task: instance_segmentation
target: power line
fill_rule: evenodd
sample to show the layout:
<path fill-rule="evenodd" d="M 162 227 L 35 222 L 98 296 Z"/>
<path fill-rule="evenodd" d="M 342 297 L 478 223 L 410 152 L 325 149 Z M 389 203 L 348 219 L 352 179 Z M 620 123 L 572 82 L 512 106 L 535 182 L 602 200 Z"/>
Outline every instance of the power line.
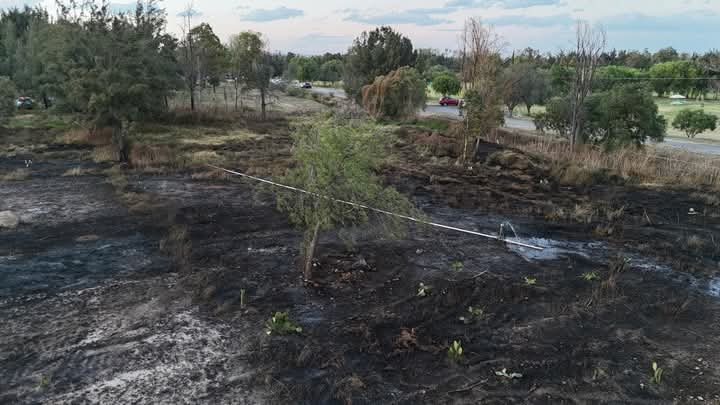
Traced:
<path fill-rule="evenodd" d="M 453 231 L 469 234 L 499 241 L 504 243 L 541 251 L 545 249 L 544 248 L 515 241 L 499 236 L 486 234 L 478 232 L 432 222 L 417 218 L 395 213 L 389 211 L 371 207 L 366 205 L 338 199 L 305 190 L 299 188 L 278 183 L 243 173 L 208 164 L 206 166 L 234 175 L 250 179 L 277 187 L 312 196 L 329 200 L 354 207 L 363 209 L 390 216 L 407 220 L 413 222 Z"/>
<path fill-rule="evenodd" d="M 644 81 L 651 80 L 649 81 L 656 80 L 720 80 L 720 76 L 714 77 L 702 77 L 682 78 L 678 78 L 666 77 L 668 78 L 660 77 L 640 77 L 636 78 L 626 77 L 609 77 L 595 76 L 595 79 L 600 80 L 605 80 L 609 81 L 618 80 L 616 81 L 623 80 L 627 80 Z"/>

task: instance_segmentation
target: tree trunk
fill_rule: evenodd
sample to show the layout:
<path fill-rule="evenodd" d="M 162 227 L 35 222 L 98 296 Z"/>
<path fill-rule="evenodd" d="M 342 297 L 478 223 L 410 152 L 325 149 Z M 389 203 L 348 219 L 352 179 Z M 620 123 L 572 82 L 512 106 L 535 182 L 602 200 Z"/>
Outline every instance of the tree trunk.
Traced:
<path fill-rule="evenodd" d="M 128 120 L 124 119 L 119 120 L 118 124 L 113 126 L 112 131 L 112 143 L 116 146 L 118 153 L 118 157 L 120 162 L 128 162 L 128 152 L 126 143 L 127 133 L 129 130 L 130 125 Z"/>
<path fill-rule="evenodd" d="M 469 135 L 470 137 L 469 130 L 469 117 L 468 119 L 466 115 L 465 123 L 465 127 L 463 133 L 463 147 L 461 157 L 462 164 L 465 164 L 467 160 L 467 154 Z"/>
<path fill-rule="evenodd" d="M 195 95 L 194 86 L 191 86 L 190 89 L 190 97 L 191 107 L 191 111 L 195 112 Z"/>
<path fill-rule="evenodd" d="M 260 89 L 261 103 L 261 120 L 264 121 L 266 120 L 266 90 L 263 88 Z"/>
<path fill-rule="evenodd" d="M 528 105 L 530 104 L 526 105 L 527 110 L 527 114 L 529 118 L 531 115 L 531 111 L 532 105 Z"/>
<path fill-rule="evenodd" d="M 223 94 L 224 98 L 225 110 L 227 113 L 228 109 L 228 99 L 226 87 L 223 87 Z"/>
<path fill-rule="evenodd" d="M 308 240 L 307 238 L 306 241 L 303 274 L 305 280 L 312 280 L 313 260 L 315 251 L 320 228 L 320 224 L 318 221 L 312 231 L 312 237 Z"/>
<path fill-rule="evenodd" d="M 239 93 L 239 86 L 236 79 L 235 88 L 235 92 L 234 109 L 237 113 L 238 109 Z"/>

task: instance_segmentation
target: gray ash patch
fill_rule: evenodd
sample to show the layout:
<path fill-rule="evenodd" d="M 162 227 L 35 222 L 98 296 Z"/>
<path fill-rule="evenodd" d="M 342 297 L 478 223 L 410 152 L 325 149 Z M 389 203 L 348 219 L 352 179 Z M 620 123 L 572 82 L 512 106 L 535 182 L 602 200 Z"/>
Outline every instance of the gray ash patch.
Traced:
<path fill-rule="evenodd" d="M 166 275 L 137 281 L 112 281 L 96 287 L 62 293 L 45 299 L 28 302 L 17 300 L 0 304 L 0 316 L 5 322 L 0 343 L 0 362 L 6 365 L 1 373 L 4 387 L 0 399 L 1 403 L 165 403 L 169 404 L 202 402 L 251 404 L 263 402 L 257 393 L 245 392 L 242 384 L 251 374 L 240 368 L 234 359 L 239 349 L 235 335 L 225 323 L 208 320 L 201 316 L 184 291 L 176 285 L 176 275 Z"/>

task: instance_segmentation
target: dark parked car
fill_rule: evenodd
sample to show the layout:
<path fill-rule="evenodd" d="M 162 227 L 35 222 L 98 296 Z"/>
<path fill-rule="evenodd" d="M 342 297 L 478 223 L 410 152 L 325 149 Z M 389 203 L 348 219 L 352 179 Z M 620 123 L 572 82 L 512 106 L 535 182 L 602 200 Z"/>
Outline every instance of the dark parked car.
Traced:
<path fill-rule="evenodd" d="M 460 100 L 449 97 L 442 97 L 438 103 L 442 106 L 449 106 L 447 105 L 459 106 L 460 104 Z"/>
<path fill-rule="evenodd" d="M 310 82 L 306 82 L 301 85 L 301 88 L 306 89 L 310 89 L 312 88 L 312 84 Z"/>
<path fill-rule="evenodd" d="M 19 97 L 16 101 L 16 107 L 19 109 L 33 109 L 34 107 L 34 102 L 31 98 L 27 97 Z"/>

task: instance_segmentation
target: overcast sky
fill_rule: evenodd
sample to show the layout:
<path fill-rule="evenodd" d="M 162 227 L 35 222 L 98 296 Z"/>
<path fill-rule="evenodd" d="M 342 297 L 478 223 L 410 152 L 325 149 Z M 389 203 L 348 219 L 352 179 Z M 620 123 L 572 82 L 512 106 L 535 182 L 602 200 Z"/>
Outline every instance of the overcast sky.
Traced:
<path fill-rule="evenodd" d="M 506 52 L 531 46 L 547 52 L 571 48 L 574 22 L 579 19 L 600 23 L 606 28 L 610 47 L 655 50 L 668 46 L 689 52 L 720 48 L 720 0 L 416 0 L 412 1 L 386 0 L 250 0 L 243 1 L 225 0 L 196 1 L 193 6 L 196 11 L 192 23 L 208 22 L 224 42 L 233 34 L 247 29 L 262 32 L 269 41 L 271 49 L 306 54 L 345 51 L 359 33 L 379 25 L 390 25 L 412 39 L 414 46 L 454 50 L 457 46 L 459 31 L 467 17 L 475 16 L 494 26 L 508 44 Z M 165 0 L 160 3 L 167 11 L 170 31 L 179 32 L 181 11 L 190 3 L 186 0 Z M 25 4 L 54 4 L 54 0 L 0 0 L 0 9 Z M 115 9 L 125 9 L 135 3 L 114 3 Z"/>

